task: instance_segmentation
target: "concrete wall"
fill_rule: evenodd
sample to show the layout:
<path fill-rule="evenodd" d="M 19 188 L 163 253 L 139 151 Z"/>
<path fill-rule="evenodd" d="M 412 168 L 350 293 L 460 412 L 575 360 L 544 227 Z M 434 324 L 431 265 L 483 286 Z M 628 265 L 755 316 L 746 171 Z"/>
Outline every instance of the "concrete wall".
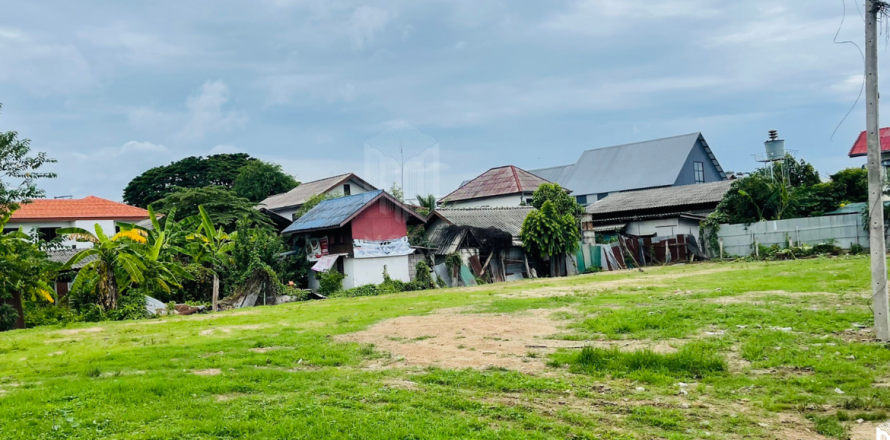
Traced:
<path fill-rule="evenodd" d="M 704 183 L 713 182 L 723 180 L 720 175 L 716 167 L 699 140 L 696 144 L 688 156 L 681 172 L 674 184 L 676 186 L 691 184 L 695 184 L 694 162 L 702 162 L 704 171 Z"/>
<path fill-rule="evenodd" d="M 352 258 L 346 258 L 344 262 L 344 270 L 346 277 L 343 282 L 344 290 L 369 284 L 379 284 L 383 282 L 383 271 L 385 266 L 391 278 L 395 280 L 399 280 L 407 282 L 411 281 L 409 271 L 409 256 L 404 256 L 369 258 L 358 259 Z"/>
<path fill-rule="evenodd" d="M 533 193 L 528 193 L 521 195 L 517 193 L 509 195 L 469 200 L 465 200 L 453 202 L 445 202 L 443 207 L 454 208 L 468 208 L 491 207 L 514 207 L 521 206 L 522 202 L 527 199 L 531 199 Z"/>
<path fill-rule="evenodd" d="M 864 247 L 869 247 L 868 233 L 863 228 L 861 214 L 846 214 L 848 215 L 829 216 L 760 222 L 748 225 L 740 224 L 732 225 L 728 224 L 720 225 L 720 229 L 717 234 L 719 239 L 723 239 L 725 255 L 733 255 L 740 256 L 749 255 L 754 252 L 753 243 L 755 239 L 761 244 L 767 246 L 777 244 L 783 247 L 787 246 L 789 238 L 796 244 L 805 243 L 812 245 L 834 241 L 834 244 L 844 249 L 849 249 L 852 244 L 858 244 Z"/>

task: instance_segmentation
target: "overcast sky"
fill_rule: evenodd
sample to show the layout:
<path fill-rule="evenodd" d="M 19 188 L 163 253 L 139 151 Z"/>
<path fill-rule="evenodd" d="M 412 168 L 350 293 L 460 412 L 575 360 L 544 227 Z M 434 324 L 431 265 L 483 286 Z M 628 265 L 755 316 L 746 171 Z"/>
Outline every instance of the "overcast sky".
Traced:
<path fill-rule="evenodd" d="M 529 169 L 573 163 L 584 149 L 702 131 L 725 170 L 751 170 L 769 129 L 778 129 L 788 145 L 825 174 L 865 162 L 846 158 L 846 153 L 865 123 L 862 101 L 831 141 L 831 134 L 858 95 L 862 79 L 862 59 L 855 47 L 831 42 L 843 16 L 843 1 L 757 0 L 657 0 L 633 3 L 623 0 L 434 0 L 350 1 L 346 0 L 162 1 L 0 1 L 0 130 L 16 130 L 37 149 L 57 158 L 58 179 L 43 184 L 49 195 L 98 196 L 120 201 L 123 186 L 141 171 L 188 156 L 237 151 L 281 164 L 302 182 L 351 171 L 363 174 L 365 143 L 392 127 L 410 126 L 439 145 L 440 196 L 491 167 L 510 164 Z M 849 0 L 839 40 L 863 41 L 863 22 L 853 0 Z M 879 56 L 890 59 L 884 38 Z M 885 78 L 890 77 L 889 63 L 881 62 Z"/>

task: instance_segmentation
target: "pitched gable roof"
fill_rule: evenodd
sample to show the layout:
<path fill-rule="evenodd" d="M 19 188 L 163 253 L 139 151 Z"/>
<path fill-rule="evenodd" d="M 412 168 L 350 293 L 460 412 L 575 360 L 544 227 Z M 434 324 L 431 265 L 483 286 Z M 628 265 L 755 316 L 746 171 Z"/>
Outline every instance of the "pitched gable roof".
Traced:
<path fill-rule="evenodd" d="M 287 234 L 337 228 L 345 225 L 368 206 L 382 198 L 386 199 L 403 210 L 410 215 L 415 217 L 421 221 L 425 220 L 411 209 L 381 189 L 369 192 L 322 201 L 308 212 L 282 231 L 282 234 Z"/>
<path fill-rule="evenodd" d="M 849 153 L 849 157 L 859 157 L 867 155 L 867 131 L 862 131 L 857 139 L 854 143 Z M 890 127 L 879 129 L 881 149 L 882 152 L 890 152 Z"/>
<path fill-rule="evenodd" d="M 676 210 L 697 210 L 709 207 L 713 208 L 718 204 L 730 187 L 733 181 L 720 181 L 709 183 L 675 186 L 635 191 L 629 191 L 611 195 L 587 207 L 586 211 L 596 217 L 603 215 L 630 215 L 634 212 L 641 213 L 667 209 Z"/>
<path fill-rule="evenodd" d="M 445 208 L 436 210 L 432 215 L 441 218 L 449 224 L 460 226 L 467 226 L 479 228 L 487 228 L 492 227 L 509 233 L 514 237 L 518 237 L 525 219 L 536 208 L 529 206 L 520 206 L 516 207 L 478 208 Z"/>
<path fill-rule="evenodd" d="M 511 165 L 491 169 L 461 186 L 456 190 L 441 199 L 444 203 L 457 201 L 528 192 L 534 192 L 541 184 L 551 183 L 534 174 Z"/>
<path fill-rule="evenodd" d="M 37 199 L 23 205 L 11 215 L 10 221 L 67 220 L 131 220 L 136 221 L 149 218 L 148 210 L 92 196 L 81 199 Z"/>
<path fill-rule="evenodd" d="M 275 210 L 287 208 L 297 207 L 303 204 L 311 198 L 316 195 L 324 193 L 350 180 L 354 180 L 369 190 L 376 190 L 376 188 L 353 173 L 348 173 L 309 182 L 302 183 L 295 188 L 288 192 L 271 196 L 262 201 L 258 206 L 271 210 Z"/>
<path fill-rule="evenodd" d="M 572 189 L 575 195 L 595 194 L 674 185 L 696 143 L 700 141 L 720 174 L 725 178 L 725 174 L 701 134 L 697 132 L 689 134 L 584 151 L 578 161 L 572 165 L 533 170 L 532 173 Z"/>

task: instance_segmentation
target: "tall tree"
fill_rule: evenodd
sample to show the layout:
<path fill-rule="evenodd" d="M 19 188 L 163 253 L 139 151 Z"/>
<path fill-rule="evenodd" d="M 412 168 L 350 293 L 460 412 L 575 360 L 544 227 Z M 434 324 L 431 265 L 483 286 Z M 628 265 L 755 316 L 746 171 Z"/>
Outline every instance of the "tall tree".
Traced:
<path fill-rule="evenodd" d="M 272 227 L 270 220 L 255 208 L 253 203 L 246 199 L 238 196 L 222 187 L 213 186 L 198 188 L 183 188 L 171 193 L 164 198 L 152 204 L 160 214 L 169 214 L 174 208 L 181 218 L 196 216 L 200 215 L 199 206 L 203 206 L 212 222 L 228 231 L 233 231 L 237 221 L 243 217 L 247 217 L 253 222 L 264 227 Z"/>
<path fill-rule="evenodd" d="M 556 183 L 544 183 L 533 193 L 532 204 L 536 209 L 542 209 L 544 203 L 548 201 L 552 202 L 557 212 L 562 215 L 569 214 L 576 216 L 584 213 L 584 209 L 566 190 Z"/>
<path fill-rule="evenodd" d="M 211 155 L 207 157 L 188 157 L 164 166 L 152 168 L 131 180 L 124 190 L 123 199 L 128 204 L 145 208 L 149 204 L 153 203 L 182 188 L 199 188 L 209 186 L 218 186 L 228 189 L 232 189 L 241 169 L 247 164 L 257 160 L 244 153 Z"/>
<path fill-rule="evenodd" d="M 248 163 L 239 170 L 233 188 L 236 194 L 253 202 L 257 203 L 272 195 L 286 192 L 296 187 L 299 183 L 294 177 L 284 172 L 281 165 L 262 161 L 256 160 Z"/>

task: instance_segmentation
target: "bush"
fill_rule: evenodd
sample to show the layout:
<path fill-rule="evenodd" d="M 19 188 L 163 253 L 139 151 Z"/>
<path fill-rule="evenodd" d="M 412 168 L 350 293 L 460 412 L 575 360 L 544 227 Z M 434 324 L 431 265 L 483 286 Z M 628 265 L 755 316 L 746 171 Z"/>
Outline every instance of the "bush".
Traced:
<path fill-rule="evenodd" d="M 11 306 L 7 304 L 0 304 L 0 332 L 10 330 L 14 328 L 18 317 L 18 312 Z"/>
<path fill-rule="evenodd" d="M 428 265 L 425 261 L 418 261 L 415 267 L 415 282 L 419 283 L 420 285 L 425 286 L 424 289 L 429 288 L 435 288 L 436 286 L 433 280 L 430 269 Z M 423 290 L 421 289 L 414 289 L 417 290 Z"/>
<path fill-rule="evenodd" d="M 342 282 L 346 275 L 340 273 L 335 270 L 328 270 L 330 271 L 316 273 L 319 280 L 319 291 L 322 295 L 329 296 L 334 294 L 337 292 L 342 290 Z"/>
<path fill-rule="evenodd" d="M 850 250 L 850 254 L 855 255 L 865 254 L 869 251 L 861 245 L 857 243 L 853 243 L 855 244 L 852 244 Z"/>
<path fill-rule="evenodd" d="M 37 326 L 65 324 L 73 322 L 77 322 L 82 318 L 67 307 L 54 305 L 40 305 L 29 302 L 25 304 L 25 323 L 27 328 L 32 328 Z"/>
<path fill-rule="evenodd" d="M 587 267 L 583 272 L 583 274 L 592 274 L 601 272 L 604 270 L 600 267 Z"/>

